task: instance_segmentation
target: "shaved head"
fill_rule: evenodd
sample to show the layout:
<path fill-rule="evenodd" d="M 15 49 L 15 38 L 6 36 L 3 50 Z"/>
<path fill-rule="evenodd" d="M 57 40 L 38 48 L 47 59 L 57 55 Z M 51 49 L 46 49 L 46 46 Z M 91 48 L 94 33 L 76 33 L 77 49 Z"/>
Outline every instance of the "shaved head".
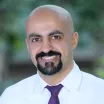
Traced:
<path fill-rule="evenodd" d="M 28 23 L 30 19 L 35 17 L 35 19 L 39 18 L 37 19 L 41 18 L 40 19 L 54 18 L 54 17 L 59 19 L 65 23 L 65 26 L 66 24 L 69 30 L 70 28 L 70 32 L 73 33 L 74 31 L 73 23 L 72 18 L 69 12 L 63 8 L 55 5 L 42 5 L 44 6 L 40 6 L 34 9 L 30 14 L 27 20 L 26 24 L 28 24 Z"/>
<path fill-rule="evenodd" d="M 37 67 L 40 74 L 47 75 L 54 75 L 61 72 L 61 71 L 65 74 L 72 69 L 73 63 L 73 49 L 75 49 L 77 45 L 78 35 L 76 32 L 74 32 L 73 22 L 70 14 L 68 11 L 61 7 L 53 5 L 44 5 L 39 7 L 38 7 L 31 12 L 26 22 L 26 33 L 27 35 L 26 42 L 28 50 L 31 56 L 31 58 L 35 66 Z"/>

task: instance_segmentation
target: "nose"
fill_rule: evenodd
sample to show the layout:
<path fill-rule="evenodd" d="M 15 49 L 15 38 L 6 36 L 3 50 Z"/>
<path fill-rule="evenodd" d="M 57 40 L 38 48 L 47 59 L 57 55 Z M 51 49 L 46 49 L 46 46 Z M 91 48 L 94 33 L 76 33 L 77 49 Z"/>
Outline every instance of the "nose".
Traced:
<path fill-rule="evenodd" d="M 52 50 L 53 49 L 52 44 L 50 40 L 44 40 L 42 44 L 41 52 L 42 51 L 46 53 Z"/>

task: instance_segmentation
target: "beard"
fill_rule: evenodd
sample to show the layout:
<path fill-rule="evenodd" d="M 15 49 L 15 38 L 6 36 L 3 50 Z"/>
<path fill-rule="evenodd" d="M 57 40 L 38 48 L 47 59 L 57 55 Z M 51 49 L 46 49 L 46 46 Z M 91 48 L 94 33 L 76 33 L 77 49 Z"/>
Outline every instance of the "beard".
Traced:
<path fill-rule="evenodd" d="M 60 71 L 62 68 L 62 62 L 61 59 L 56 67 L 53 62 L 47 62 L 45 63 L 45 67 L 44 67 L 38 63 L 37 66 L 38 69 L 42 74 L 47 75 L 53 75 Z"/>
<path fill-rule="evenodd" d="M 59 72 L 61 71 L 59 70 L 61 70 L 63 65 L 61 59 L 61 54 L 59 52 L 51 51 L 47 53 L 45 53 L 43 52 L 38 54 L 36 57 L 37 63 L 37 67 L 40 72 L 45 75 L 53 75 Z M 39 64 L 38 58 L 40 57 L 49 56 L 53 56 L 54 55 L 59 55 L 60 57 L 59 56 L 59 61 L 56 66 L 54 62 L 47 62 L 43 63 L 46 65 L 43 66 L 40 62 Z"/>

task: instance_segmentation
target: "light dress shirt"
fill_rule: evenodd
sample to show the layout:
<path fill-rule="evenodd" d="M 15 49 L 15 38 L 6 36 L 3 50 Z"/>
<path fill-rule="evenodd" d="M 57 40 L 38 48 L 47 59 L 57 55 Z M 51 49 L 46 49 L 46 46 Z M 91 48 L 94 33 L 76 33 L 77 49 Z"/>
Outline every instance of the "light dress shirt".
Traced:
<path fill-rule="evenodd" d="M 58 96 L 59 98 L 60 104 L 104 104 L 104 80 L 96 77 L 92 75 L 81 71 L 75 62 L 74 61 L 74 65 L 72 70 L 66 77 L 62 82 L 59 82 L 64 86 L 61 90 Z M 44 87 L 48 84 L 39 76 L 38 72 L 37 74 L 23 80 L 7 88 L 3 93 L 0 98 L 0 104 L 48 104 L 48 102 L 50 98 L 51 95 L 49 91 Z"/>

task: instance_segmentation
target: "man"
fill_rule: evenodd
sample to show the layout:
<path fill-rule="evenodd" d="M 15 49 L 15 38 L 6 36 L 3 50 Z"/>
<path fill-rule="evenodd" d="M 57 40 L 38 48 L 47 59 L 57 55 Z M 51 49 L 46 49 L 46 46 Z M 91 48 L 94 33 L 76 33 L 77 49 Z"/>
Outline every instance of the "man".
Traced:
<path fill-rule="evenodd" d="M 77 65 L 73 60 L 73 51 L 76 47 L 78 42 L 78 33 L 74 31 L 73 23 L 72 20 L 71 16 L 68 11 L 58 6 L 52 5 L 43 5 L 33 10 L 30 14 L 27 20 L 26 25 L 26 35 L 27 33 L 26 40 L 27 48 L 34 64 L 37 68 L 37 74 L 23 80 L 11 86 L 5 90 L 1 97 L 0 104 L 104 104 L 104 80 L 101 79 L 87 73 L 80 71 L 79 67 Z M 53 94 L 53 89 L 55 89 L 55 94 Z M 57 89 L 61 91 L 56 91 Z"/>

